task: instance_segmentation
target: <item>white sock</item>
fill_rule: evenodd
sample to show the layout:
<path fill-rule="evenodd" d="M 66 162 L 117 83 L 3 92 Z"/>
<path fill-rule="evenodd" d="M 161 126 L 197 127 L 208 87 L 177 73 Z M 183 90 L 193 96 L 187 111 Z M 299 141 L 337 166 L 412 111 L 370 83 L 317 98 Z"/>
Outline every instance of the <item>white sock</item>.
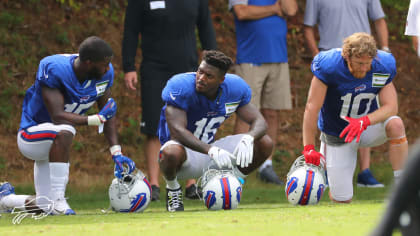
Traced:
<path fill-rule="evenodd" d="M 180 188 L 180 185 L 178 181 L 177 182 L 177 177 L 176 177 L 172 180 L 166 180 L 166 188 L 167 188 L 171 190 L 175 190 Z"/>
<path fill-rule="evenodd" d="M 51 194 L 53 198 L 52 200 L 64 199 L 66 187 L 69 177 L 69 163 L 59 162 L 50 162 L 50 167 L 51 189 Z"/>
<path fill-rule="evenodd" d="M 270 159 L 268 159 L 260 166 L 258 171 L 260 172 L 267 166 L 272 166 L 272 160 Z"/>
<path fill-rule="evenodd" d="M 6 196 L 5 196 L 0 199 L 0 206 L 1 204 L 4 209 L 4 207 L 8 209 L 8 210 L 12 210 L 14 208 L 25 209 L 25 202 L 28 197 L 30 197 L 30 195 L 22 195 L 10 194 Z"/>
<path fill-rule="evenodd" d="M 397 184 L 399 183 L 401 175 L 403 172 L 403 170 L 396 170 L 392 173 L 394 173 L 394 183 Z"/>
<path fill-rule="evenodd" d="M 50 194 L 51 189 L 50 170 L 50 164 L 48 160 L 44 160 L 40 161 L 35 161 L 34 166 L 34 181 L 36 194 L 37 198 L 36 200 L 36 204 L 41 205 L 46 204 L 48 203 L 46 198 L 52 199 L 50 198 L 52 198 Z"/>

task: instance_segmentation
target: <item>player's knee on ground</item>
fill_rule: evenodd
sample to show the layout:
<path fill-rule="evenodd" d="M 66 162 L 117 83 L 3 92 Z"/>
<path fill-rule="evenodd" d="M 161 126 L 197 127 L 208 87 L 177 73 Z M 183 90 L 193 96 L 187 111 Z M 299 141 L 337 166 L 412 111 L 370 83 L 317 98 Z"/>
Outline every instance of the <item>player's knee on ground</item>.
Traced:
<path fill-rule="evenodd" d="M 255 141 L 254 146 L 256 150 L 255 151 L 256 157 L 259 158 L 266 159 L 271 155 L 273 148 L 274 143 L 273 142 L 271 138 L 267 135 L 265 135 L 259 139 Z"/>
<path fill-rule="evenodd" d="M 387 135 L 390 140 L 394 139 L 405 138 L 405 129 L 404 124 L 401 118 L 396 116 L 395 116 L 386 123 L 386 131 Z"/>
<path fill-rule="evenodd" d="M 346 197 L 333 197 L 331 192 L 330 190 L 329 195 L 330 200 L 334 201 L 332 202 L 341 203 L 351 203 L 352 199 L 352 195 L 350 198 Z"/>

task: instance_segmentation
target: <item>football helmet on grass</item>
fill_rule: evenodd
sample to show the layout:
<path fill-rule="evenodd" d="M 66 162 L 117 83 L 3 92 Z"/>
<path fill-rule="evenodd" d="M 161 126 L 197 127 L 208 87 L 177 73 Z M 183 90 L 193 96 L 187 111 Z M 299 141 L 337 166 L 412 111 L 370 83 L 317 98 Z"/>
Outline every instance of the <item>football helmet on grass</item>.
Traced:
<path fill-rule="evenodd" d="M 225 210 L 236 209 L 240 202 L 242 194 L 242 185 L 236 176 L 229 170 L 224 170 L 208 169 L 203 175 L 199 181 L 203 190 L 203 200 L 206 207 L 210 210 Z"/>
<path fill-rule="evenodd" d="M 305 163 L 305 157 L 302 155 L 296 159 L 287 175 L 287 183 L 285 189 L 286 196 L 289 202 L 294 205 L 300 205 L 317 204 L 320 200 L 323 194 L 326 187 L 326 176 L 323 164 L 318 166 Z"/>
<path fill-rule="evenodd" d="M 122 178 L 114 178 L 109 188 L 109 196 L 111 207 L 114 211 L 121 212 L 143 212 L 148 206 L 151 200 L 151 187 L 148 181 L 145 176 L 140 170 L 137 169 L 130 174 L 123 174 Z"/>

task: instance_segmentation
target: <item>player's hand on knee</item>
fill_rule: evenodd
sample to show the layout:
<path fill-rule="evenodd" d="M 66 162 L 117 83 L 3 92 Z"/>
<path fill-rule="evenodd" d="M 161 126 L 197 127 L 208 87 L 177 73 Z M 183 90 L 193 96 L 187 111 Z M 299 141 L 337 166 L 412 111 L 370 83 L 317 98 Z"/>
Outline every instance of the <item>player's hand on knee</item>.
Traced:
<path fill-rule="evenodd" d="M 246 134 L 245 134 L 240 141 L 236 147 L 233 153 L 236 157 L 236 165 L 242 167 L 240 168 L 248 167 L 250 163 L 251 164 L 253 159 L 253 155 L 254 137 L 250 135 Z"/>
<path fill-rule="evenodd" d="M 98 114 L 88 116 L 88 125 L 94 125 L 98 126 L 104 123 L 115 115 L 117 110 L 117 106 L 115 101 L 113 98 L 109 98 L 108 101 Z"/>
<path fill-rule="evenodd" d="M 314 145 L 310 144 L 311 145 L 305 145 L 302 154 L 303 154 L 305 158 L 305 162 L 308 164 L 312 164 L 318 166 L 321 164 L 324 168 L 325 164 L 325 157 L 320 153 L 315 150 Z"/>
<path fill-rule="evenodd" d="M 349 123 L 343 130 L 340 134 L 340 138 L 342 138 L 347 134 L 346 139 L 345 137 L 345 142 L 352 142 L 355 137 L 357 137 L 356 142 L 360 142 L 360 137 L 363 131 L 367 129 L 367 128 L 370 124 L 370 120 L 369 120 L 368 116 L 365 116 L 358 118 L 345 117 L 343 118 L 349 122 Z"/>
<path fill-rule="evenodd" d="M 135 162 L 130 159 L 130 158 L 123 155 L 122 154 L 120 145 L 115 145 L 110 148 L 110 149 L 114 163 L 115 163 L 114 174 L 117 178 L 122 178 L 124 172 L 125 173 L 129 174 L 134 171 L 135 167 Z"/>
<path fill-rule="evenodd" d="M 209 149 L 208 154 L 215 162 L 219 168 L 232 168 L 232 160 L 235 159 L 235 156 L 229 152 L 225 150 L 215 146 L 213 146 Z"/>

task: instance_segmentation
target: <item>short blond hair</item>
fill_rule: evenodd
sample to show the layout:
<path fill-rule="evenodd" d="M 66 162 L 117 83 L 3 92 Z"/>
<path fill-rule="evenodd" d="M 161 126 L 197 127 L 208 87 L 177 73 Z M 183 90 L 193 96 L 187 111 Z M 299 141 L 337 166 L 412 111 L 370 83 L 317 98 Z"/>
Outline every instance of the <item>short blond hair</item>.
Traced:
<path fill-rule="evenodd" d="M 369 34 L 361 32 L 357 32 L 359 33 L 355 33 L 344 39 L 342 49 L 342 55 L 343 57 L 347 57 L 349 58 L 353 56 L 357 57 L 368 56 L 372 58 L 376 56 L 377 52 L 377 48 L 375 38 Z"/>

